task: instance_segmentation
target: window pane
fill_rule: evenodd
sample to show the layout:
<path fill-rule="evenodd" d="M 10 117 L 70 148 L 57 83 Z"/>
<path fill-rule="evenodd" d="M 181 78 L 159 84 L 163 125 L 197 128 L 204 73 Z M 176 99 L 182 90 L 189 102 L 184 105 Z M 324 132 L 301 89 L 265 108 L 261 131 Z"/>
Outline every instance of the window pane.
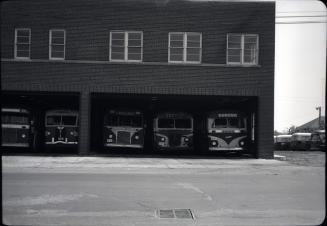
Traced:
<path fill-rule="evenodd" d="M 30 41 L 29 40 L 29 36 L 25 37 L 27 36 L 23 37 L 25 36 L 19 36 L 21 37 L 17 37 L 17 43 L 29 43 Z"/>
<path fill-rule="evenodd" d="M 200 49 L 198 48 L 187 48 L 187 54 L 200 55 Z"/>
<path fill-rule="evenodd" d="M 111 40 L 111 45 L 114 46 L 124 46 L 124 40 Z"/>
<path fill-rule="evenodd" d="M 182 34 L 170 34 L 170 41 L 183 41 L 184 39 L 184 35 Z"/>
<path fill-rule="evenodd" d="M 30 45 L 28 44 L 18 44 L 16 45 L 17 51 L 29 51 L 29 49 Z"/>
<path fill-rule="evenodd" d="M 128 53 L 133 53 L 136 54 L 134 53 L 141 54 L 142 48 L 140 47 L 129 47 L 128 49 Z"/>
<path fill-rule="evenodd" d="M 229 34 L 228 37 L 228 43 L 241 43 L 241 35 L 239 35 Z"/>
<path fill-rule="evenodd" d="M 241 55 L 241 50 L 239 49 L 229 49 L 228 51 L 228 55 L 242 56 Z"/>
<path fill-rule="evenodd" d="M 183 55 L 180 55 L 170 54 L 170 61 L 183 61 Z"/>
<path fill-rule="evenodd" d="M 190 42 L 188 41 L 193 42 L 200 42 L 200 39 L 201 35 L 199 34 L 187 34 L 187 41 Z"/>
<path fill-rule="evenodd" d="M 124 33 L 120 32 L 115 32 L 111 33 L 112 40 L 113 39 L 119 39 L 124 40 Z"/>
<path fill-rule="evenodd" d="M 200 48 L 200 42 L 188 42 L 187 45 L 187 47 L 195 47 Z"/>
<path fill-rule="evenodd" d="M 52 30 L 51 32 L 52 36 L 52 38 L 59 37 L 59 38 L 62 37 L 60 38 L 64 37 L 64 31 L 56 31 Z"/>
<path fill-rule="evenodd" d="M 20 51 L 18 50 L 16 54 L 17 57 L 31 57 L 29 55 L 29 51 Z"/>
<path fill-rule="evenodd" d="M 241 62 L 241 58 L 240 55 L 228 55 L 228 62 L 240 63 Z"/>
<path fill-rule="evenodd" d="M 175 54 L 179 55 L 183 55 L 183 48 L 170 48 L 170 54 L 176 55 Z"/>
<path fill-rule="evenodd" d="M 124 53 L 116 53 L 112 52 L 111 55 L 111 59 L 120 60 L 124 60 Z"/>
<path fill-rule="evenodd" d="M 128 60 L 141 60 L 141 54 L 133 54 L 129 53 L 128 56 Z"/>
<path fill-rule="evenodd" d="M 200 62 L 200 56 L 198 55 L 193 55 L 187 54 L 187 59 L 185 60 L 195 62 Z"/>
<path fill-rule="evenodd" d="M 200 47 L 200 34 L 193 34 L 191 35 L 187 35 L 187 47 Z"/>
<path fill-rule="evenodd" d="M 112 54 L 113 53 L 120 53 L 124 54 L 125 48 L 123 47 L 111 47 Z"/>
<path fill-rule="evenodd" d="M 172 119 L 158 119 L 158 128 L 174 128 L 174 120 Z"/>
<path fill-rule="evenodd" d="M 51 41 L 52 41 L 52 44 L 64 44 L 64 38 L 62 37 L 53 37 Z"/>
<path fill-rule="evenodd" d="M 129 40 L 128 42 L 128 46 L 141 46 L 141 40 Z"/>
<path fill-rule="evenodd" d="M 21 29 L 19 30 L 17 30 L 17 36 L 29 36 L 30 34 L 30 30 L 25 29 L 27 30 Z"/>
<path fill-rule="evenodd" d="M 170 47 L 181 47 L 182 49 L 183 45 L 183 41 L 170 41 Z"/>
<path fill-rule="evenodd" d="M 257 43 L 257 36 L 255 36 L 245 35 L 244 38 L 244 43 Z"/>
<path fill-rule="evenodd" d="M 61 52 L 52 51 L 51 56 L 51 58 L 64 58 L 64 53 L 60 51 Z"/>
<path fill-rule="evenodd" d="M 241 43 L 228 43 L 228 49 L 241 49 Z"/>
<path fill-rule="evenodd" d="M 52 45 L 52 51 L 59 52 L 64 52 L 64 45 Z"/>
<path fill-rule="evenodd" d="M 128 38 L 129 40 L 134 39 L 141 40 L 141 33 L 137 32 L 139 33 L 128 33 Z"/>
<path fill-rule="evenodd" d="M 62 116 L 62 124 L 65 125 L 76 125 L 76 116 Z"/>

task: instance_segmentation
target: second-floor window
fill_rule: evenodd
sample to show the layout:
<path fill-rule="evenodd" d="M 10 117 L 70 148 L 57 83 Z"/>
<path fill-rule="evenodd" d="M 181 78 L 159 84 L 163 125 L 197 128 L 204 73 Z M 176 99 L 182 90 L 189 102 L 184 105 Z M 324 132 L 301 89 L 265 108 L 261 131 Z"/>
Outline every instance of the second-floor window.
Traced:
<path fill-rule="evenodd" d="M 131 62 L 141 62 L 142 60 L 143 44 L 143 33 L 138 31 L 113 31 L 111 32 L 110 33 L 110 61 Z"/>
<path fill-rule="evenodd" d="M 169 34 L 169 48 L 168 61 L 174 63 L 200 63 L 201 61 L 202 47 L 202 40 L 201 33 L 187 32 L 172 32 L 170 33 Z"/>
<path fill-rule="evenodd" d="M 49 59 L 57 60 L 61 60 L 65 59 L 65 44 L 66 40 L 65 34 L 65 30 L 53 29 L 54 30 L 50 30 L 49 39 Z"/>
<path fill-rule="evenodd" d="M 30 59 L 30 55 L 31 37 L 31 30 L 28 28 L 17 28 L 19 29 L 15 29 L 15 53 L 14 55 L 16 59 Z"/>
<path fill-rule="evenodd" d="M 254 34 L 228 34 L 227 37 L 227 64 L 232 64 L 253 65 L 257 65 L 258 63 L 258 35 Z"/>

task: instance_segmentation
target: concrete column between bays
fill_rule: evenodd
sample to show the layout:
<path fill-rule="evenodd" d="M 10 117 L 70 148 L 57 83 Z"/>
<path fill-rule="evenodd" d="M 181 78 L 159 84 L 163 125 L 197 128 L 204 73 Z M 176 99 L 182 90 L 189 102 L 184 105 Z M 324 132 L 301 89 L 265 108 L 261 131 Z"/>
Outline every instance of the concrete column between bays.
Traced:
<path fill-rule="evenodd" d="M 91 103 L 90 97 L 90 93 L 87 91 L 83 91 L 85 92 L 81 92 L 80 96 L 79 115 L 79 121 L 80 119 L 79 127 L 80 125 L 79 132 L 79 145 L 78 150 L 79 154 L 86 154 L 90 152 L 90 130 L 91 106 L 90 101 Z"/>

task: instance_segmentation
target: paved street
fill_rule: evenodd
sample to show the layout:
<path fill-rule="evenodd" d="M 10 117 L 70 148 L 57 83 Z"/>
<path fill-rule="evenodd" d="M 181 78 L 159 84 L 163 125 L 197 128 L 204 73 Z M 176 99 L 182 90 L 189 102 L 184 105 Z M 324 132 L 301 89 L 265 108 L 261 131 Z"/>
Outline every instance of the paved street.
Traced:
<path fill-rule="evenodd" d="M 296 165 L 285 161 L 254 159 L 199 159 L 119 158 L 89 157 L 31 157 L 8 156 L 2 157 L 3 171 L 2 177 L 3 201 L 3 221 L 8 224 L 15 225 L 113 225 L 118 226 L 143 225 L 147 226 L 160 225 L 201 225 L 205 226 L 216 225 L 314 225 L 318 224 L 324 219 L 325 213 L 325 171 L 324 166 Z M 170 219 L 158 218 L 157 209 L 192 209 L 195 219 Z"/>

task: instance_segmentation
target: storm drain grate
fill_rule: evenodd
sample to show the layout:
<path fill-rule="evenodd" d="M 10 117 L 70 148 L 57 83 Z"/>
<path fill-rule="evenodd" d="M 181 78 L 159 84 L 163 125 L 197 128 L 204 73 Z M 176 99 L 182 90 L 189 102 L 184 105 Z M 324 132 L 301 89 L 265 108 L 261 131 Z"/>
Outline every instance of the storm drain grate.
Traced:
<path fill-rule="evenodd" d="M 189 209 L 168 209 L 164 210 L 161 209 L 157 210 L 157 216 L 160 218 L 164 218 L 169 219 L 167 218 L 190 219 L 194 219 L 194 216 L 191 210 Z"/>

